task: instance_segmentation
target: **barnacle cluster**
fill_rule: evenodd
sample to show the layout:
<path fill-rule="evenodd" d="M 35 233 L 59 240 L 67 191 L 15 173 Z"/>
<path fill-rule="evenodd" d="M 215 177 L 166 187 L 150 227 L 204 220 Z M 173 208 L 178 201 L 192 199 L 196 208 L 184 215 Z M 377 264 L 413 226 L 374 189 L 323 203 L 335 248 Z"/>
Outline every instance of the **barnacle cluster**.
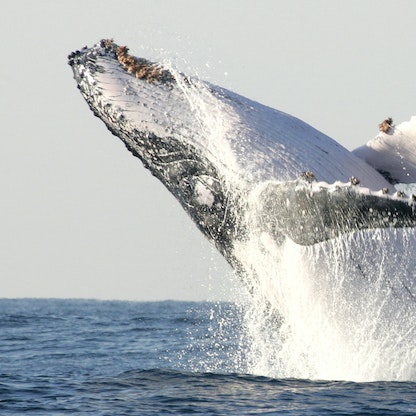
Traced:
<path fill-rule="evenodd" d="M 309 183 L 316 181 L 316 178 L 313 172 L 309 171 L 305 171 L 300 174 L 300 179 L 301 179 Z"/>
<path fill-rule="evenodd" d="M 350 183 L 355 186 L 356 185 L 360 184 L 360 180 L 356 177 L 355 176 L 351 176 L 349 179 Z"/>
<path fill-rule="evenodd" d="M 386 119 L 381 123 L 379 125 L 379 130 L 384 133 L 389 133 L 391 129 L 393 126 L 393 119 L 390 117 Z"/>
<path fill-rule="evenodd" d="M 128 53 L 129 49 L 125 46 L 120 46 L 114 43 L 113 39 L 107 39 L 102 41 L 102 46 L 111 51 L 114 52 L 118 60 L 127 72 L 134 74 L 137 78 L 145 80 L 150 83 L 155 82 L 170 82 L 174 81 L 174 77 L 172 76 L 171 72 L 154 63 L 142 58 L 136 58 Z"/>

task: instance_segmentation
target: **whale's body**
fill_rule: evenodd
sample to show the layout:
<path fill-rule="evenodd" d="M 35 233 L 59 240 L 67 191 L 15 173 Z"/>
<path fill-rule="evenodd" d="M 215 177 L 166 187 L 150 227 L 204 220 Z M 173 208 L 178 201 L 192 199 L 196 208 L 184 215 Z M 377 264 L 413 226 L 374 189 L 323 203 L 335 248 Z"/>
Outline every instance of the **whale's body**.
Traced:
<path fill-rule="evenodd" d="M 415 379 L 416 337 L 416 288 L 414 251 L 416 247 L 414 197 L 397 192 L 393 184 L 416 182 L 416 117 L 398 126 L 393 126 L 354 152 L 350 152 L 330 138 L 298 119 L 197 79 L 189 78 L 171 68 L 130 56 L 126 48 L 118 46 L 108 39 L 71 54 L 69 58 L 79 90 L 92 110 L 127 147 L 176 198 L 202 232 L 218 249 L 246 282 L 252 294 L 253 313 L 251 321 L 245 326 L 254 345 L 254 373 L 276 375 L 262 369 L 262 356 L 268 369 L 280 364 L 279 377 L 288 377 L 372 380 L 377 379 Z M 270 319 L 276 310 L 283 319 Z"/>

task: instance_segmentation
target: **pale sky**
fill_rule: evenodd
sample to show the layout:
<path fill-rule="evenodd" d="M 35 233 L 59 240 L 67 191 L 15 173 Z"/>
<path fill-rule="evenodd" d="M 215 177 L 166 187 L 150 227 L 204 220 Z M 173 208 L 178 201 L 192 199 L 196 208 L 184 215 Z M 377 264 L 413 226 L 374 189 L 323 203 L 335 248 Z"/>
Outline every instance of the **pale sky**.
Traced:
<path fill-rule="evenodd" d="M 0 123 L 0 178 L 1 194 L 0 217 L 0 297 L 81 297 L 105 299 L 149 300 L 172 299 L 213 300 L 233 297 L 232 271 L 196 229 L 171 195 L 124 147 L 91 112 L 77 90 L 66 58 L 70 52 L 108 37 L 129 46 L 132 53 L 155 60 L 171 58 L 181 70 L 208 80 L 262 103 L 299 117 L 351 149 L 363 144 L 377 134 L 377 124 L 389 115 L 398 123 L 415 114 L 415 77 L 416 1 L 334 1 L 154 0 L 118 1 L 88 0 L 23 2 L 6 0 L 2 2 L 2 57 L 0 69 L 1 102 Z"/>

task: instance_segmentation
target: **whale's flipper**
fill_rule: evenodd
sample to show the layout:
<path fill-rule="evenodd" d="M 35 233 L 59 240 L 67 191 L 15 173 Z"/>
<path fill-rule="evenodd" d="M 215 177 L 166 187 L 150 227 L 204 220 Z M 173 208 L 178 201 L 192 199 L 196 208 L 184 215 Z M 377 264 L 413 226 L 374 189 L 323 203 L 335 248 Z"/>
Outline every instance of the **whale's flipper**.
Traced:
<path fill-rule="evenodd" d="M 409 198 L 399 193 L 393 196 L 385 195 L 381 192 L 373 193 L 368 189 L 353 185 L 340 183 L 331 185 L 320 183 L 309 183 L 301 179 L 295 181 L 283 183 L 268 183 L 259 196 L 263 209 L 260 218 L 261 228 L 278 237 L 283 234 L 299 245 L 311 245 L 337 237 L 342 234 L 367 229 L 416 227 L 416 205 L 413 197 Z"/>
<path fill-rule="evenodd" d="M 127 147 L 167 188 L 178 200 L 202 232 L 211 240 L 231 264 L 236 265 L 233 246 L 236 240 L 243 240 L 251 226 L 245 213 L 252 209 L 251 197 L 260 188 L 263 204 L 257 216 L 265 230 L 269 230 L 280 240 L 285 236 L 300 244 L 309 245 L 358 229 L 415 226 L 412 203 L 375 193 L 382 188 L 393 191 L 391 184 L 374 168 L 327 136 L 297 118 L 257 103 L 234 93 L 196 79 L 192 79 L 168 67 L 131 56 L 126 47 L 117 46 L 112 40 L 103 40 L 91 48 L 85 48 L 70 55 L 69 60 L 79 89 L 95 115 L 102 119 L 110 131 L 121 139 Z M 359 177 L 363 186 L 371 190 L 366 193 L 345 187 L 316 189 L 316 185 L 304 186 L 294 181 L 305 171 L 312 171 L 323 181 L 328 183 L 345 182 L 352 176 Z"/>

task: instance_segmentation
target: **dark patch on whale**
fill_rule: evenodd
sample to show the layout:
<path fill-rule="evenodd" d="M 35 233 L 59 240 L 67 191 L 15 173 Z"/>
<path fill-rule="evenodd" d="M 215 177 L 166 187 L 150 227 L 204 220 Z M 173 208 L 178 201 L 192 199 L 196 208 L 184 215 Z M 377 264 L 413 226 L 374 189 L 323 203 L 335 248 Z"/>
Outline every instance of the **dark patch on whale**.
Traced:
<path fill-rule="evenodd" d="M 263 213 L 261 217 L 262 227 L 273 235 L 284 234 L 296 243 L 302 245 L 310 245 L 338 237 L 343 234 L 360 230 L 383 228 L 397 228 L 412 227 L 416 226 L 415 206 L 399 194 L 394 198 L 385 198 L 375 194 L 359 192 L 355 187 L 348 184 L 339 185 L 330 189 L 326 186 L 321 187 L 317 184 L 309 183 L 301 180 L 279 184 L 269 184 L 260 196 L 263 200 Z"/>

